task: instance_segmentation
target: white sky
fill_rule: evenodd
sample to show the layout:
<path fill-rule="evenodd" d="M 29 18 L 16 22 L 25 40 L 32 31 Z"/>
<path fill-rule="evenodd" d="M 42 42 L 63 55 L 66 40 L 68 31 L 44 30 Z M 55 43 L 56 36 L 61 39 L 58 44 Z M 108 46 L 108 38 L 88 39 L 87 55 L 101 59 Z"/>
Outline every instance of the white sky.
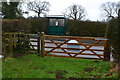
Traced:
<path fill-rule="evenodd" d="M 102 4 L 109 1 L 110 2 L 119 2 L 120 0 L 40 0 L 42 1 L 46 1 L 50 3 L 51 4 L 49 13 L 47 14 L 52 15 L 62 15 L 62 13 L 60 12 L 62 12 L 67 8 L 73 4 L 78 4 L 83 6 L 81 7 L 84 7 L 87 12 L 87 14 L 86 19 L 93 20 L 91 21 L 101 20 L 101 12 L 100 8 L 101 4 Z M 29 16 L 31 15 L 33 14 L 29 14 Z M 32 1 L 34 0 L 29 0 Z"/>

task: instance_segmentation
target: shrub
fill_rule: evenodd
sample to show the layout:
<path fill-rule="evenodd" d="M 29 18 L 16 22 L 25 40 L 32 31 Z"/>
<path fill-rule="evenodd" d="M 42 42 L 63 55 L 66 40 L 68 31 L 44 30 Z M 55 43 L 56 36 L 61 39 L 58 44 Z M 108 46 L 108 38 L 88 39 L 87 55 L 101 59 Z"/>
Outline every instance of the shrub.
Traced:
<path fill-rule="evenodd" d="M 28 19 L 27 21 L 30 25 L 31 26 L 30 33 L 44 32 L 46 32 L 47 20 L 46 18 L 35 18 L 31 19 Z"/>
<path fill-rule="evenodd" d="M 27 34 L 31 29 L 31 27 L 29 23 L 24 19 L 3 19 L 2 22 L 2 31 L 5 32 L 21 32 L 19 31 L 24 30 Z"/>
<path fill-rule="evenodd" d="M 118 30 L 117 19 L 113 19 L 109 21 L 108 24 L 108 29 L 106 35 L 107 33 L 107 38 L 110 40 L 108 41 L 109 43 L 108 42 L 109 46 L 110 50 L 109 48 L 110 51 L 112 46 L 113 49 L 112 50 L 113 59 L 114 58 L 116 62 L 119 58 L 118 55 L 118 50 L 117 52 L 118 48 L 117 50 L 118 46 L 117 47 L 118 43 Z"/>
<path fill-rule="evenodd" d="M 100 37 L 103 37 L 105 35 L 106 29 L 106 23 L 96 22 L 81 21 L 69 20 L 68 20 L 68 27 L 70 35 L 84 36 Z"/>
<path fill-rule="evenodd" d="M 45 18 L 34 18 L 30 19 L 22 19 L 16 20 L 18 19 L 13 20 L 15 19 L 11 20 L 13 19 L 9 20 L 3 20 L 3 25 L 2 25 L 4 33 L 5 32 L 14 32 L 18 31 L 17 32 L 21 30 L 23 30 L 28 33 L 33 33 L 42 32 L 46 32 L 47 28 L 47 19 Z M 105 35 L 106 27 L 106 23 L 96 22 L 85 21 L 71 20 L 67 20 L 67 32 L 69 32 L 69 35 L 78 36 L 86 36 L 99 37 L 103 37 Z"/>

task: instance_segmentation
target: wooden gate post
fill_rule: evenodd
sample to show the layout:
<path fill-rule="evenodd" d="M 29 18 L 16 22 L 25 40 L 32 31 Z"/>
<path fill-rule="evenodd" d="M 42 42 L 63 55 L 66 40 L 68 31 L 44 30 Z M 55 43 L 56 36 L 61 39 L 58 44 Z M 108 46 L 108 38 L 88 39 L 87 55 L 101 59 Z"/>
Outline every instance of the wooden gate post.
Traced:
<path fill-rule="evenodd" d="M 9 51 L 11 57 L 13 54 L 13 42 L 12 33 L 9 33 Z"/>
<path fill-rule="evenodd" d="M 40 32 L 38 32 L 37 43 L 37 48 L 38 56 L 40 56 L 40 36 L 41 36 Z"/>
<path fill-rule="evenodd" d="M 41 43 L 41 57 L 44 57 L 44 43 L 45 45 L 44 40 L 45 36 L 44 32 L 41 32 L 41 38 L 42 36 Z"/>
<path fill-rule="evenodd" d="M 104 45 L 104 61 L 110 61 L 110 48 L 108 47 L 110 47 L 108 43 L 108 40 L 105 40 Z"/>

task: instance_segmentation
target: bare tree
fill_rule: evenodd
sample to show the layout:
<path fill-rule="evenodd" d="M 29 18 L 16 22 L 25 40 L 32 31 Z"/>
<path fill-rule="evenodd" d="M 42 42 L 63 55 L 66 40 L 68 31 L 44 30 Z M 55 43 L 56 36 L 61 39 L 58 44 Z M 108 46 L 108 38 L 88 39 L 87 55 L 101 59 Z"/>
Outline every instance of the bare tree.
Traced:
<path fill-rule="evenodd" d="M 50 3 L 45 1 L 42 2 L 38 0 L 34 0 L 36 1 L 30 2 L 27 4 L 28 8 L 28 10 L 34 11 L 34 12 L 38 14 L 38 17 L 40 17 L 40 14 L 47 14 L 45 13 L 49 11 L 49 9 Z"/>
<path fill-rule="evenodd" d="M 107 2 L 101 5 L 101 9 L 103 13 L 102 13 L 105 17 L 109 18 L 113 18 L 118 17 L 118 11 L 120 8 L 120 2 L 117 3 L 113 2 Z"/>
<path fill-rule="evenodd" d="M 66 11 L 62 12 L 65 16 L 71 19 L 77 20 L 81 20 L 81 19 L 85 18 L 86 14 L 86 12 L 84 8 L 80 5 L 72 4 L 74 5 L 72 5 L 66 9 L 64 10 Z"/>

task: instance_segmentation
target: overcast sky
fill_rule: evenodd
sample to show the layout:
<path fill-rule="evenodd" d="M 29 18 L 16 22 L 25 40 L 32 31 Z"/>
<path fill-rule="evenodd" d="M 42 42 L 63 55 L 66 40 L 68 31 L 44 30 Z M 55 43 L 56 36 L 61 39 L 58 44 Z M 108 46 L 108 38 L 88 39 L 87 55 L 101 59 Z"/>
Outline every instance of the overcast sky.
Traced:
<path fill-rule="evenodd" d="M 40 0 L 42 1 L 46 1 L 50 3 L 51 5 L 50 10 L 48 14 L 51 15 L 62 15 L 62 13 L 60 12 L 62 12 L 71 5 L 74 4 L 78 4 L 83 6 L 81 7 L 84 7 L 87 12 L 86 20 L 87 19 L 94 21 L 98 20 L 102 20 L 104 18 L 101 18 L 101 12 L 100 8 L 101 4 L 102 4 L 109 1 L 110 2 L 119 2 L 120 0 Z M 29 16 L 31 15 L 33 14 L 29 14 Z M 30 0 L 32 1 L 34 0 Z"/>

